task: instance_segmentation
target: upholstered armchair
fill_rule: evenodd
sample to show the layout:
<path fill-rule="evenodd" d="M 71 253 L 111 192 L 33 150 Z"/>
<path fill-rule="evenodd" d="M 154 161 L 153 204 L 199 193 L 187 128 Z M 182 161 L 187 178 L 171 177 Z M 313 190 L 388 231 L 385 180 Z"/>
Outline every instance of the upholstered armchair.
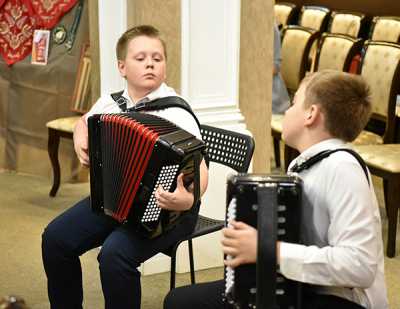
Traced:
<path fill-rule="evenodd" d="M 279 2 L 281 3 L 276 3 L 274 6 L 274 11 L 276 24 L 280 27 L 281 27 L 285 26 L 294 22 L 294 20 L 296 13 L 296 5 L 292 3 L 286 2 Z"/>
<path fill-rule="evenodd" d="M 356 12 L 338 11 L 333 11 L 331 14 L 328 26 L 328 32 L 332 33 L 341 34 L 347 35 L 355 38 L 360 37 L 360 35 L 365 26 L 366 18 L 365 14 L 360 13 Z"/>
<path fill-rule="evenodd" d="M 292 97 L 306 73 L 309 52 L 313 42 L 319 37 L 319 32 L 312 29 L 299 26 L 290 25 L 283 28 L 282 33 L 282 44 L 281 55 L 282 59 L 281 66 L 281 73 L 289 92 Z M 272 114 L 271 123 L 271 130 L 274 142 L 275 159 L 277 167 L 279 166 L 280 160 L 279 145 L 281 137 L 283 115 Z M 287 155 L 285 160 L 285 164 L 288 165 L 288 157 L 290 153 L 290 149 L 285 149 Z"/>
<path fill-rule="evenodd" d="M 297 89 L 306 72 L 307 66 L 307 58 L 311 47 L 316 38 L 319 36 L 319 32 L 310 28 L 301 27 L 301 26 L 290 25 L 283 28 L 282 33 L 281 56 L 282 60 L 281 65 L 281 73 L 290 94 L 293 94 Z"/>
<path fill-rule="evenodd" d="M 357 145 L 353 148 L 359 153 L 368 166 L 369 169 L 373 175 L 383 178 L 385 208 L 388 220 L 387 243 L 386 252 L 388 257 L 394 257 L 396 253 L 396 241 L 397 221 L 399 220 L 400 196 L 399 192 L 400 188 L 400 144 L 384 144 L 380 145 Z"/>
<path fill-rule="evenodd" d="M 310 5 L 306 5 L 301 8 L 299 19 L 299 25 L 305 27 L 311 28 L 315 30 L 323 32 L 326 28 L 329 17 L 330 11 L 327 7 Z"/>
<path fill-rule="evenodd" d="M 308 5 L 304 5 L 301 9 L 299 17 L 299 22 L 297 23 L 301 26 L 311 28 L 320 32 L 325 32 L 329 19 L 330 11 L 327 7 L 321 6 Z M 308 63 L 308 67 L 312 72 L 314 69 L 315 60 L 318 44 L 318 40 L 316 40 L 310 50 L 309 55 Z"/>
<path fill-rule="evenodd" d="M 355 141 L 354 144 L 372 144 L 393 143 L 395 138 L 395 117 L 396 99 L 399 92 L 400 73 L 399 69 L 400 59 L 400 46 L 394 43 L 374 41 L 367 41 L 364 45 L 360 73 L 370 86 L 372 99 L 372 114 L 370 123 Z"/>
<path fill-rule="evenodd" d="M 375 16 L 372 21 L 370 34 L 369 36 L 371 40 L 378 41 L 385 41 L 397 43 L 400 41 L 400 17 L 394 16 Z"/>
<path fill-rule="evenodd" d="M 324 33 L 320 40 L 319 47 L 317 53 L 316 61 L 314 70 L 319 71 L 327 69 L 341 71 L 348 71 L 350 67 L 353 57 L 361 51 L 362 46 L 363 42 L 362 39 L 355 38 L 345 35 L 338 34 Z"/>
<path fill-rule="evenodd" d="M 375 133 L 368 133 L 375 136 L 375 140 L 371 141 L 366 137 L 357 139 L 354 148 L 360 154 L 367 164 L 372 174 L 383 178 L 386 213 L 388 218 L 388 230 L 387 253 L 389 257 L 395 256 L 396 234 L 398 216 L 398 212 L 400 205 L 400 144 L 395 144 L 395 119 L 396 97 L 399 92 L 400 72 L 400 46 L 389 42 L 376 42 L 370 41 L 365 43 L 364 52 L 361 69 L 361 74 L 366 80 L 371 88 L 373 111 L 372 118 L 376 126 L 379 120 L 382 124 L 382 136 Z M 362 143 L 369 145 L 360 145 Z M 365 130 L 361 135 L 365 134 Z"/>

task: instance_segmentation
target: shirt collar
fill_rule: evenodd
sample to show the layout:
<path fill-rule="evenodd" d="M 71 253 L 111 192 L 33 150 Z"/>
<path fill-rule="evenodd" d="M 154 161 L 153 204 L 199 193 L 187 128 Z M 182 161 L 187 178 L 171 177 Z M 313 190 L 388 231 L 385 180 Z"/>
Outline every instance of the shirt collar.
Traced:
<path fill-rule="evenodd" d="M 126 98 L 128 102 L 127 103 L 127 108 L 133 107 L 135 104 L 139 103 L 148 102 L 156 99 L 159 98 L 167 96 L 172 96 L 177 94 L 169 87 L 164 83 L 162 83 L 158 88 L 148 94 L 144 97 L 140 99 L 135 103 L 132 100 L 129 95 L 128 90 L 126 87 L 124 90 L 122 96 Z"/>
<path fill-rule="evenodd" d="M 304 151 L 290 163 L 288 170 L 290 171 L 294 164 L 300 165 L 301 164 L 320 152 L 331 149 L 342 148 L 348 147 L 346 143 L 343 140 L 335 138 L 331 138 L 333 139 L 328 139 L 315 144 L 308 148 Z"/>

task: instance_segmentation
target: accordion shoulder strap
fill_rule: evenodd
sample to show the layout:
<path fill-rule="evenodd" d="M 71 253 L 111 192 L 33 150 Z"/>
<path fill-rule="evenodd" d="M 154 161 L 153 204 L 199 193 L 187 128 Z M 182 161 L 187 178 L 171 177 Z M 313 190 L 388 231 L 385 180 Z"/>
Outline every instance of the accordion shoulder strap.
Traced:
<path fill-rule="evenodd" d="M 112 99 L 117 103 L 120 109 L 124 112 L 131 112 L 148 111 L 161 110 L 174 107 L 182 108 L 191 114 L 195 120 L 200 130 L 200 125 L 199 121 L 190 106 L 185 100 L 180 97 L 176 96 L 170 96 L 161 98 L 146 102 L 141 102 L 135 105 L 134 107 L 127 109 L 127 99 L 122 96 L 123 91 L 119 91 L 111 94 Z"/>
<path fill-rule="evenodd" d="M 367 178 L 369 184 L 369 180 L 367 167 L 364 161 L 358 153 L 351 149 L 347 148 L 337 148 L 339 149 L 327 150 L 318 153 L 306 161 L 299 165 L 295 164 L 291 169 L 292 172 L 294 172 L 298 173 L 304 170 L 311 168 L 313 165 L 329 156 L 333 153 L 340 151 L 344 151 L 349 153 L 355 157 L 361 166 Z"/>

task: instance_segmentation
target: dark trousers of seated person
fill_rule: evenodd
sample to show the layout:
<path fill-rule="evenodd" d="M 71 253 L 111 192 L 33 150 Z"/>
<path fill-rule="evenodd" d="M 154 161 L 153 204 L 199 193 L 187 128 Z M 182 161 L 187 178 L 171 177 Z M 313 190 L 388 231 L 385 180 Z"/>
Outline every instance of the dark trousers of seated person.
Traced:
<path fill-rule="evenodd" d="M 102 246 L 98 255 L 101 283 L 104 296 L 106 309 L 131 309 L 140 308 L 141 296 L 140 273 L 137 269 L 140 264 L 161 251 L 166 249 L 193 230 L 197 219 L 197 214 L 193 213 L 187 214 L 179 224 L 168 232 L 154 239 L 148 239 L 141 236 L 125 225 L 121 225 L 109 216 L 97 214 L 91 211 L 88 197 L 75 205 L 56 218 L 46 227 L 42 236 L 42 257 L 45 270 L 48 280 L 48 294 L 52 309 L 81 309 L 83 298 L 82 275 L 81 266 L 79 257 L 91 249 Z"/>
<path fill-rule="evenodd" d="M 224 283 L 223 279 L 218 281 L 210 282 L 181 287 L 170 291 L 164 301 L 164 309 L 178 309 L 182 308 L 199 309 L 224 309 L 225 305 L 222 300 L 222 295 L 224 291 Z M 339 297 L 328 295 L 304 294 L 302 309 L 365 309 L 364 307 Z"/>

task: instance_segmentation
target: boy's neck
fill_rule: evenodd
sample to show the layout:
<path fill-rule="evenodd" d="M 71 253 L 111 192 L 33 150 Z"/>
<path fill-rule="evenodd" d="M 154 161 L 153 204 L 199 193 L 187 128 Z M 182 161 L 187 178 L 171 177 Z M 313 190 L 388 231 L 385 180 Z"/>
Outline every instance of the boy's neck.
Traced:
<path fill-rule="evenodd" d="M 296 148 L 301 153 L 303 152 L 312 146 L 326 140 L 334 138 L 332 135 L 325 131 L 321 132 L 317 132 L 319 133 L 314 132 L 308 135 L 306 135 L 304 139 L 300 141 Z"/>
<path fill-rule="evenodd" d="M 152 89 L 136 89 L 130 88 L 128 85 L 128 92 L 129 96 L 133 103 L 135 103 L 145 97 L 152 92 L 158 88 Z"/>

